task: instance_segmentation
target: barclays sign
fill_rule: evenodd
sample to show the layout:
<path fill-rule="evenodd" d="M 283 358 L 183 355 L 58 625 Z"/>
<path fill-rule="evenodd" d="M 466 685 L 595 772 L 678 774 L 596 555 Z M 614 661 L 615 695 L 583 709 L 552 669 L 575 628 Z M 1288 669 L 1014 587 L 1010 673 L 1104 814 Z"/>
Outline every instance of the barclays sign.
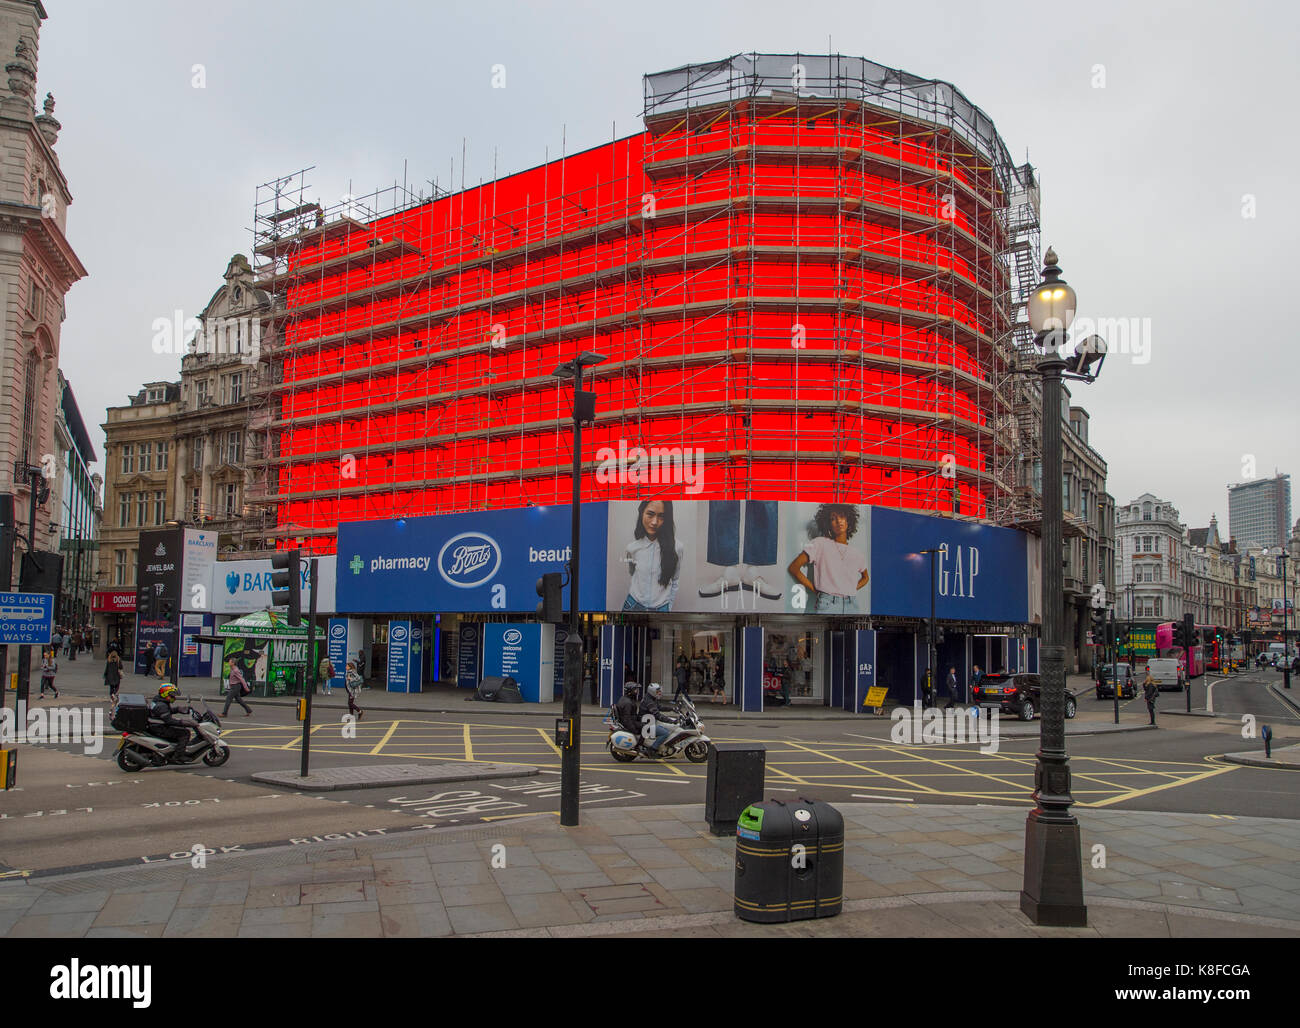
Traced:
<path fill-rule="evenodd" d="M 212 598 L 213 612 L 219 614 L 242 614 L 266 608 L 270 604 L 272 568 L 269 559 L 262 560 L 220 561 L 214 562 L 208 595 Z M 334 613 L 336 569 L 334 557 L 319 559 L 317 609 L 319 613 Z M 309 565 L 305 561 L 300 569 L 302 604 L 306 611 L 310 596 Z"/>

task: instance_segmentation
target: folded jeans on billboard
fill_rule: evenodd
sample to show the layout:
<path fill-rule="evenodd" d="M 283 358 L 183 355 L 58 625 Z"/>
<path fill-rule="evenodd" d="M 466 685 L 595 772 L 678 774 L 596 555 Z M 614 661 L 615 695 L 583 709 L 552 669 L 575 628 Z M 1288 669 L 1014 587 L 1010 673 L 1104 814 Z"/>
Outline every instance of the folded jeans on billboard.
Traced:
<path fill-rule="evenodd" d="M 742 562 L 742 502 L 744 506 L 743 535 L 743 562 L 748 565 L 761 566 L 775 565 L 777 558 L 778 501 L 709 501 L 707 552 L 707 563 L 723 566 L 732 566 Z"/>

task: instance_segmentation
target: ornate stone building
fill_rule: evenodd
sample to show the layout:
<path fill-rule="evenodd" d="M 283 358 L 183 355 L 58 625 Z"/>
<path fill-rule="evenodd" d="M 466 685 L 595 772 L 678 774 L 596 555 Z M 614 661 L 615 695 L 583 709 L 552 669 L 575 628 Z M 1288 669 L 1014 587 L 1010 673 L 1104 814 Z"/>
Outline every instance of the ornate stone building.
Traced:
<path fill-rule="evenodd" d="M 1117 618 L 1139 621 L 1172 621 L 1183 616 L 1183 545 L 1184 529 L 1177 509 L 1168 501 L 1146 492 L 1120 509 L 1116 513 Z"/>
<path fill-rule="evenodd" d="M 1069 391 L 1067 387 L 1063 392 L 1062 426 L 1063 458 L 1064 566 L 1066 667 L 1082 673 L 1092 670 L 1096 651 L 1086 643 L 1091 620 L 1090 611 L 1094 586 L 1102 585 L 1108 602 L 1114 596 L 1115 528 L 1115 500 L 1106 490 L 1107 463 L 1089 444 L 1089 416 L 1085 408 L 1069 405 Z"/>
<path fill-rule="evenodd" d="M 0 0 L 0 54 L 6 55 L 7 88 L 0 89 L 0 282 L 5 330 L 0 345 L 0 493 L 14 493 L 17 531 L 27 537 L 31 467 L 43 469 L 48 481 L 57 476 L 55 425 L 62 397 L 58 373 L 60 337 L 65 295 L 87 273 L 65 236 L 67 212 L 72 197 L 54 148 L 61 126 L 54 116 L 54 98 L 47 94 L 41 114 L 34 107 L 41 22 L 48 16 L 39 1 Z M 48 500 L 38 513 L 32 536 L 36 549 L 52 550 L 58 547 L 58 510 Z"/>

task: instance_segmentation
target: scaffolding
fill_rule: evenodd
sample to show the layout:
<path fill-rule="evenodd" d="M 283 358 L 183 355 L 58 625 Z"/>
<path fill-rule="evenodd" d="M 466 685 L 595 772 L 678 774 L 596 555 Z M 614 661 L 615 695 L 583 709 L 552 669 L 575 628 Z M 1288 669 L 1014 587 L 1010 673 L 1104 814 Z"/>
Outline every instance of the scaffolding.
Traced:
<path fill-rule="evenodd" d="M 568 399 L 549 372 L 579 349 L 596 349 L 609 358 L 592 371 L 600 405 L 591 449 L 678 444 L 703 448 L 708 487 L 694 498 L 830 499 L 936 511 L 1012 525 L 1033 522 L 1036 437 L 1034 380 L 1018 373 L 1031 346 L 1024 302 L 1038 275 L 1038 192 L 1032 167 L 1013 165 L 989 118 L 952 86 L 846 56 L 752 55 L 645 76 L 644 132 L 475 186 L 415 193 L 403 185 L 327 207 L 308 199 L 307 170 L 259 186 L 253 215 L 258 285 L 272 294 L 274 318 L 250 420 L 260 439 L 249 459 L 267 469 L 265 492 L 249 499 L 275 509 L 280 539 L 329 550 L 338 521 L 567 501 L 571 489 Z M 633 499 L 650 494 L 636 482 L 593 487 L 584 475 L 584 499 Z"/>

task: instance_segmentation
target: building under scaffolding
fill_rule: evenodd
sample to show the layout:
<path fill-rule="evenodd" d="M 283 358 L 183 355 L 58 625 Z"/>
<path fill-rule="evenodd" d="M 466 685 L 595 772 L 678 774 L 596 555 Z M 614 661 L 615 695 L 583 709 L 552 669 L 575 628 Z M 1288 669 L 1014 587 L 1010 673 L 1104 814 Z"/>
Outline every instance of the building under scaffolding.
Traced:
<path fill-rule="evenodd" d="M 584 441 L 583 499 L 646 498 L 834 500 L 946 513 L 1027 527 L 1037 521 L 1038 397 L 1035 377 L 1015 373 L 1032 349 L 1024 301 L 1039 276 L 1038 188 L 1032 167 L 1014 164 L 989 118 L 952 86 L 847 56 L 747 55 L 645 76 L 644 131 L 475 187 L 414 197 L 403 186 L 328 209 L 308 200 L 305 172 L 259 188 L 255 216 L 258 285 L 274 294 L 276 319 L 253 422 L 268 426 L 256 454 L 268 469 L 266 492 L 249 500 L 275 506 L 281 538 L 331 552 L 338 522 L 570 501 L 571 393 L 551 372 L 582 350 L 607 358 L 591 371 L 599 414 Z M 597 482 L 596 453 L 679 445 L 703 450 L 702 486 Z"/>

